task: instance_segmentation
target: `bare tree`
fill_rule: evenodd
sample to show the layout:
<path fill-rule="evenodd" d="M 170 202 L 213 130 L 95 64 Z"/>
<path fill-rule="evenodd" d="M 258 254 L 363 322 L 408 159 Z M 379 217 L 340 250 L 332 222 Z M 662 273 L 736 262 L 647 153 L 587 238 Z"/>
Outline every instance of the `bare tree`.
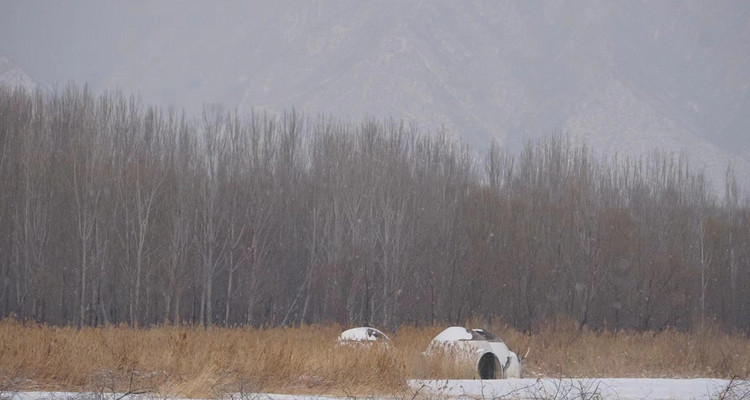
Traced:
<path fill-rule="evenodd" d="M 21 172 L 20 189 L 16 192 L 18 196 L 12 222 L 17 228 L 14 236 L 17 264 L 25 273 L 19 275 L 17 292 L 19 306 L 22 310 L 27 299 L 31 298 L 31 316 L 38 320 L 44 320 L 45 304 L 43 294 L 47 249 L 50 238 L 50 216 L 54 204 L 50 154 L 50 142 L 46 136 L 50 134 L 47 118 L 44 113 L 44 104 L 39 92 L 32 98 L 27 98 L 31 103 L 27 104 L 27 111 L 33 114 L 27 117 L 25 126 L 20 129 L 20 147 L 18 151 L 19 166 Z M 19 289 L 22 282 L 26 286 L 23 290 Z"/>
<path fill-rule="evenodd" d="M 727 328 L 749 329 L 750 290 L 740 284 L 750 275 L 750 203 L 741 197 L 731 165 L 727 170 L 724 202 L 719 200 L 701 171 L 692 170 L 684 156 L 659 153 L 636 159 L 625 157 L 600 158 L 561 134 L 530 141 L 517 156 L 493 143 L 482 160 L 443 130 L 422 134 L 400 122 L 368 120 L 356 125 L 323 118 L 313 121 L 294 111 L 276 117 L 255 113 L 243 118 L 218 106 L 206 106 L 202 120 L 191 121 L 171 110 L 143 107 L 137 99 L 110 92 L 95 99 L 88 90 L 71 87 L 59 93 L 45 94 L 0 88 L 0 311 L 55 324 L 129 323 L 135 325 L 184 320 L 202 323 L 269 325 L 326 322 L 381 324 L 392 328 L 403 323 L 458 323 L 474 317 L 502 318 L 527 331 L 542 319 L 562 314 L 576 319 L 581 328 L 661 329 L 669 325 L 688 330 L 698 318 L 714 317 Z"/>

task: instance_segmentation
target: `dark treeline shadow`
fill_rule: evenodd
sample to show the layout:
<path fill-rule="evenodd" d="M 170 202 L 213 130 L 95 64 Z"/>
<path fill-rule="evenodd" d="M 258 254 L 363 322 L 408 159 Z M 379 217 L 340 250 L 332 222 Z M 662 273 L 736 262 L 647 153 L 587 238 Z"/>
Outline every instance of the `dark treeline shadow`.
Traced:
<path fill-rule="evenodd" d="M 750 220 L 748 204 L 739 202 L 731 168 L 725 197 L 720 201 L 702 174 L 693 171 L 682 157 L 659 153 L 641 159 L 593 157 L 586 147 L 559 135 L 531 141 L 515 156 L 494 145 L 480 157 L 445 133 L 420 134 L 401 122 L 369 119 L 355 125 L 328 118 L 311 119 L 292 111 L 276 117 L 264 114 L 239 115 L 216 106 L 206 106 L 201 118 L 190 120 L 171 109 L 149 107 L 113 91 L 96 97 L 86 89 L 71 86 L 53 95 L 0 87 L 0 314 L 58 325 L 89 325 L 127 323 L 133 326 L 174 323 L 270 326 L 328 322 L 375 325 L 391 329 L 401 324 L 461 323 L 472 318 L 501 318 L 521 329 L 532 329 L 538 321 L 563 314 L 592 329 L 690 329 L 706 321 L 746 332 L 750 329 Z"/>

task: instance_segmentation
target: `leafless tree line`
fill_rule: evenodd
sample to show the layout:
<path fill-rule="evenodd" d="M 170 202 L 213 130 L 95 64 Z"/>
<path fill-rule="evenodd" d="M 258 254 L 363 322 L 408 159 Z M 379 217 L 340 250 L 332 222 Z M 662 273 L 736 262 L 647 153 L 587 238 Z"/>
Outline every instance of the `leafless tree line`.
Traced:
<path fill-rule="evenodd" d="M 715 321 L 728 329 L 750 331 L 750 207 L 740 199 L 731 168 L 727 169 L 727 190 L 722 199 L 713 194 L 705 178 L 680 157 L 657 153 L 645 159 L 611 158 L 603 161 L 564 137 L 555 136 L 527 143 L 522 153 L 512 156 L 495 144 L 481 158 L 445 133 L 423 135 L 401 122 L 367 120 L 355 125 L 326 118 L 310 119 L 292 111 L 278 117 L 261 114 L 244 115 L 207 105 L 200 120 L 189 120 L 172 109 L 149 107 L 115 92 L 98 96 L 72 86 L 52 95 L 0 87 L 0 314 L 55 324 L 90 325 L 120 323 L 141 326 L 163 323 L 282 325 L 333 321 L 350 324 L 373 324 L 389 328 L 402 324 L 459 323 L 471 317 L 504 319 L 521 328 L 532 329 L 537 321 L 564 314 L 591 328 L 659 329 L 670 326 L 688 330 L 701 321 Z"/>

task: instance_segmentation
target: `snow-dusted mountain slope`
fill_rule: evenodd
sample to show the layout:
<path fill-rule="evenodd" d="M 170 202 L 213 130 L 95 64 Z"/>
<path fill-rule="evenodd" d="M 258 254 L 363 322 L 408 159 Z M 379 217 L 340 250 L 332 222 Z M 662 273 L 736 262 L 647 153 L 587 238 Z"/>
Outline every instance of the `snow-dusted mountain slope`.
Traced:
<path fill-rule="evenodd" d="M 48 4 L 41 10 L 32 5 L 17 5 L 3 22 L 19 38 L 26 34 L 39 47 L 49 46 L 50 64 L 91 73 L 80 76 L 99 88 L 117 87 L 142 93 L 144 101 L 162 104 L 174 103 L 197 115 L 203 102 L 219 102 L 246 111 L 252 109 L 276 111 L 292 108 L 354 120 L 370 117 L 390 117 L 414 122 L 429 132 L 444 127 L 481 150 L 494 139 L 512 149 L 519 149 L 525 137 L 561 131 L 588 141 L 601 152 L 640 155 L 655 149 L 686 153 L 696 167 L 705 167 L 717 187 L 722 187 L 726 164 L 733 162 L 742 186 L 750 187 L 750 17 L 750 3 L 742 0 L 597 1 L 567 0 L 552 2 L 499 1 L 415 1 L 385 0 L 370 2 L 316 0 L 305 2 L 156 2 Z M 45 13 L 54 13 L 57 6 L 59 18 L 43 19 L 52 30 L 66 33 L 48 39 L 20 22 Z M 44 48 L 26 58 L 40 62 Z M 75 20 L 76 29 L 68 29 L 66 18 Z"/>
<path fill-rule="evenodd" d="M 12 63 L 10 60 L 5 57 L 0 56 L 0 85 L 5 85 L 13 87 L 21 87 L 27 90 L 35 90 L 38 85 L 33 79 L 20 68 Z"/>

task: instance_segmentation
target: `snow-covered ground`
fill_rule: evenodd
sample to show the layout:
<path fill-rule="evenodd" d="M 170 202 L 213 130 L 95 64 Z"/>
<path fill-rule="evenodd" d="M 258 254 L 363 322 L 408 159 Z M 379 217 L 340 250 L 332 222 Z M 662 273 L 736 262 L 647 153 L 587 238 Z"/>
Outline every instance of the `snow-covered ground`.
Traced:
<path fill-rule="evenodd" d="M 413 380 L 408 383 L 412 389 L 438 396 L 490 399 L 496 398 L 511 399 L 594 399 L 599 398 L 625 400 L 634 399 L 742 399 L 750 399 L 750 382 L 709 379 L 628 379 L 624 378 L 552 379 L 514 379 L 481 381 L 477 380 Z"/>
<path fill-rule="evenodd" d="M 735 381 L 712 379 L 631 379 L 624 378 L 553 379 L 468 380 L 410 380 L 409 385 L 412 390 L 405 398 L 414 399 L 541 399 L 568 400 L 579 399 L 583 400 L 606 399 L 629 400 L 714 399 L 750 399 L 750 381 Z M 143 399 L 162 398 L 144 395 L 132 396 L 124 396 L 117 394 L 50 392 L 18 392 L 9 396 L 0 394 L 0 398 L 12 400 L 92 400 Z M 305 396 L 270 394 L 229 394 L 224 398 L 240 400 L 331 400 L 336 398 L 324 396 Z M 383 399 L 393 399 L 392 395 Z"/>

